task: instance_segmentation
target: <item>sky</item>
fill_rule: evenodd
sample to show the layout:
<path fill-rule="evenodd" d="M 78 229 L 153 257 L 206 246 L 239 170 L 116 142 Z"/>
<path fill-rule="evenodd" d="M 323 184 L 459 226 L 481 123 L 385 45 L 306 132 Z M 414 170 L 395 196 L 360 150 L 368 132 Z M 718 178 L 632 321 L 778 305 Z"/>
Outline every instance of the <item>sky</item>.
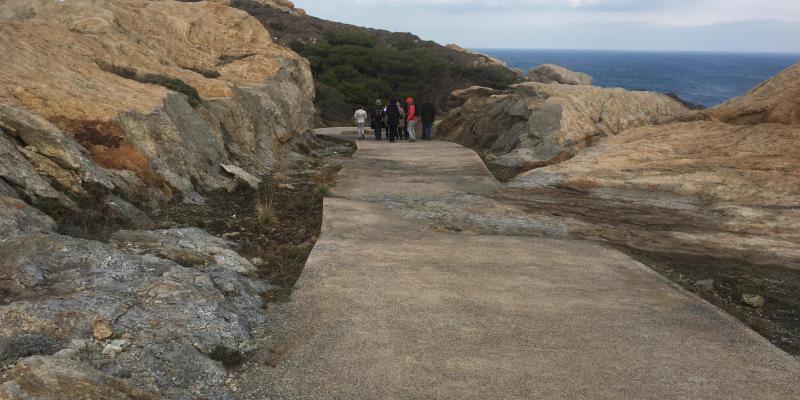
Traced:
<path fill-rule="evenodd" d="M 800 53 L 800 0 L 293 0 L 296 5 L 316 17 L 363 26 L 413 33 L 427 40 L 433 40 L 442 44 L 454 43 L 470 48 L 594 49 L 777 52 Z"/>

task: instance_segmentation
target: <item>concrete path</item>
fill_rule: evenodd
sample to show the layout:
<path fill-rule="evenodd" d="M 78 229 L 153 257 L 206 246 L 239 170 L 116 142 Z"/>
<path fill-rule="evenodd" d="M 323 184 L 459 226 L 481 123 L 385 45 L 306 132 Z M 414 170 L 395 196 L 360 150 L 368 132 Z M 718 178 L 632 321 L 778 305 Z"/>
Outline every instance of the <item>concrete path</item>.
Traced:
<path fill-rule="evenodd" d="M 340 174 L 333 198 L 325 200 L 323 230 L 289 303 L 270 308 L 275 328 L 266 339 L 270 350 L 263 355 L 266 366 L 246 372 L 240 379 L 244 398 L 317 399 L 800 399 L 800 364 L 735 319 L 679 288 L 624 254 L 596 243 L 526 237 L 482 235 L 454 232 L 423 216 L 426 201 L 485 196 L 499 187 L 473 151 L 446 142 L 397 143 L 362 141 L 354 158 Z M 413 214 L 402 212 L 407 208 L 417 208 Z"/>

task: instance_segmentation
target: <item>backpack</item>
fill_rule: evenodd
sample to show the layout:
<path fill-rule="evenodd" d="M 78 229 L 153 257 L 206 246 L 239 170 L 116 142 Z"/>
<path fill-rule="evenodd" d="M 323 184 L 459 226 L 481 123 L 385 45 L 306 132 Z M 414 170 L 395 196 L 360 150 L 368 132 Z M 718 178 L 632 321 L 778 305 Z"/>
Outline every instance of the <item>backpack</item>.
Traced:
<path fill-rule="evenodd" d="M 382 123 L 384 119 L 385 115 L 385 111 L 384 111 L 383 107 L 379 107 L 375 109 L 373 116 L 373 120 Z"/>

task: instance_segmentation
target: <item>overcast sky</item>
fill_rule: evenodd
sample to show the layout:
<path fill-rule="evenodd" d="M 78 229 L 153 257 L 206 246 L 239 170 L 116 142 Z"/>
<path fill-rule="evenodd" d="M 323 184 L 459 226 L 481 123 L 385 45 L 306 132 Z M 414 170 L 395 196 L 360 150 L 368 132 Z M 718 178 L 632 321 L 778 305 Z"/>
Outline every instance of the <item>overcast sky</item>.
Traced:
<path fill-rule="evenodd" d="M 442 44 L 453 43 L 472 48 L 615 49 L 656 50 L 694 50 L 800 52 L 800 0 L 294 0 L 295 4 L 317 17 L 364 26 L 415 33 L 425 39 L 434 40 Z"/>

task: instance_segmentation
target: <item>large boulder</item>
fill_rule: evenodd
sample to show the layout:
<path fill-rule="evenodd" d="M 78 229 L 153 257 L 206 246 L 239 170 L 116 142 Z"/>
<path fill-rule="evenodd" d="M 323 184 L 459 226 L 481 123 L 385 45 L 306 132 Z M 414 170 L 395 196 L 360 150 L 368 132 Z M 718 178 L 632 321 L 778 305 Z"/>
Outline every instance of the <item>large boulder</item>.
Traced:
<path fill-rule="evenodd" d="M 542 220 L 558 214 L 568 233 L 580 237 L 604 240 L 646 251 L 742 259 L 754 264 L 781 265 L 800 268 L 800 218 L 796 207 L 800 200 L 800 176 L 796 172 L 800 166 L 800 127 L 777 124 L 734 125 L 713 121 L 695 121 L 627 130 L 565 162 L 528 172 L 515 178 L 500 196 L 533 212 L 532 218 Z"/>
<path fill-rule="evenodd" d="M 262 25 L 243 11 L 215 2 L 192 2 L 129 0 L 11 0 L 0 3 L 0 69 L 4 70 L 0 85 L 0 137 L 10 141 L 21 155 L 44 180 L 69 196 L 91 195 L 98 191 L 112 192 L 133 203 L 169 200 L 176 196 L 188 201 L 200 201 L 198 192 L 226 187 L 231 183 L 219 164 L 233 164 L 255 175 L 263 174 L 281 157 L 283 145 L 310 130 L 313 117 L 313 81 L 307 61 L 287 49 L 275 45 Z M 0 169 L 1 176 L 32 197 L 55 197 L 41 181 L 27 176 L 12 176 Z"/>
<path fill-rule="evenodd" d="M 712 115 L 722 121 L 737 124 L 779 123 L 784 124 L 800 124 L 800 73 L 800 63 L 788 68 L 781 73 L 756 87 L 743 96 L 732 100 L 711 110 Z"/>
<path fill-rule="evenodd" d="M 454 93 L 454 101 L 463 102 L 462 106 L 451 111 L 438 125 L 437 131 L 443 138 L 496 155 L 493 163 L 503 166 L 524 169 L 529 169 L 564 161 L 592 144 L 630 128 L 660 123 L 677 117 L 689 112 L 684 106 L 665 95 L 649 92 L 602 88 L 585 85 L 580 86 L 548 84 L 529 82 L 512 86 L 507 92 L 499 92 L 488 89 L 472 88 L 462 92 Z"/>
<path fill-rule="evenodd" d="M 528 78 L 530 81 L 542 83 L 556 83 L 570 85 L 591 85 L 593 81 L 592 77 L 590 75 L 580 72 L 572 71 L 564 67 L 552 64 L 545 64 L 533 68 L 528 71 Z"/>
<path fill-rule="evenodd" d="M 76 239 L 54 234 L 32 234 L 18 236 L 0 244 L 0 361 L 5 366 L 19 361 L 13 357 L 54 354 L 58 356 L 86 361 L 72 366 L 75 375 L 96 376 L 99 372 L 128 379 L 138 388 L 158 394 L 158 398 L 228 398 L 232 395 L 225 385 L 229 360 L 220 355 L 242 354 L 255 347 L 252 331 L 264 320 L 261 295 L 267 285 L 229 269 L 232 260 L 219 261 L 219 256 L 228 257 L 224 241 L 198 231 L 141 233 L 128 233 L 122 250 L 99 242 Z M 146 249 L 157 236 L 187 241 L 193 257 L 180 259 L 184 266 L 142 251 L 141 255 L 131 254 L 129 248 Z M 88 379 L 82 387 L 70 387 L 72 380 L 49 380 L 42 378 L 36 386 L 24 389 L 45 393 L 72 393 L 74 398 L 96 398 L 90 395 L 104 390 L 103 383 Z M 16 365 L 35 375 L 48 376 L 51 372 L 39 370 L 50 364 L 36 360 Z M 0 379 L 0 391 L 14 388 L 20 377 L 12 375 Z M 9 352 L 7 343 L 16 343 Z"/>

